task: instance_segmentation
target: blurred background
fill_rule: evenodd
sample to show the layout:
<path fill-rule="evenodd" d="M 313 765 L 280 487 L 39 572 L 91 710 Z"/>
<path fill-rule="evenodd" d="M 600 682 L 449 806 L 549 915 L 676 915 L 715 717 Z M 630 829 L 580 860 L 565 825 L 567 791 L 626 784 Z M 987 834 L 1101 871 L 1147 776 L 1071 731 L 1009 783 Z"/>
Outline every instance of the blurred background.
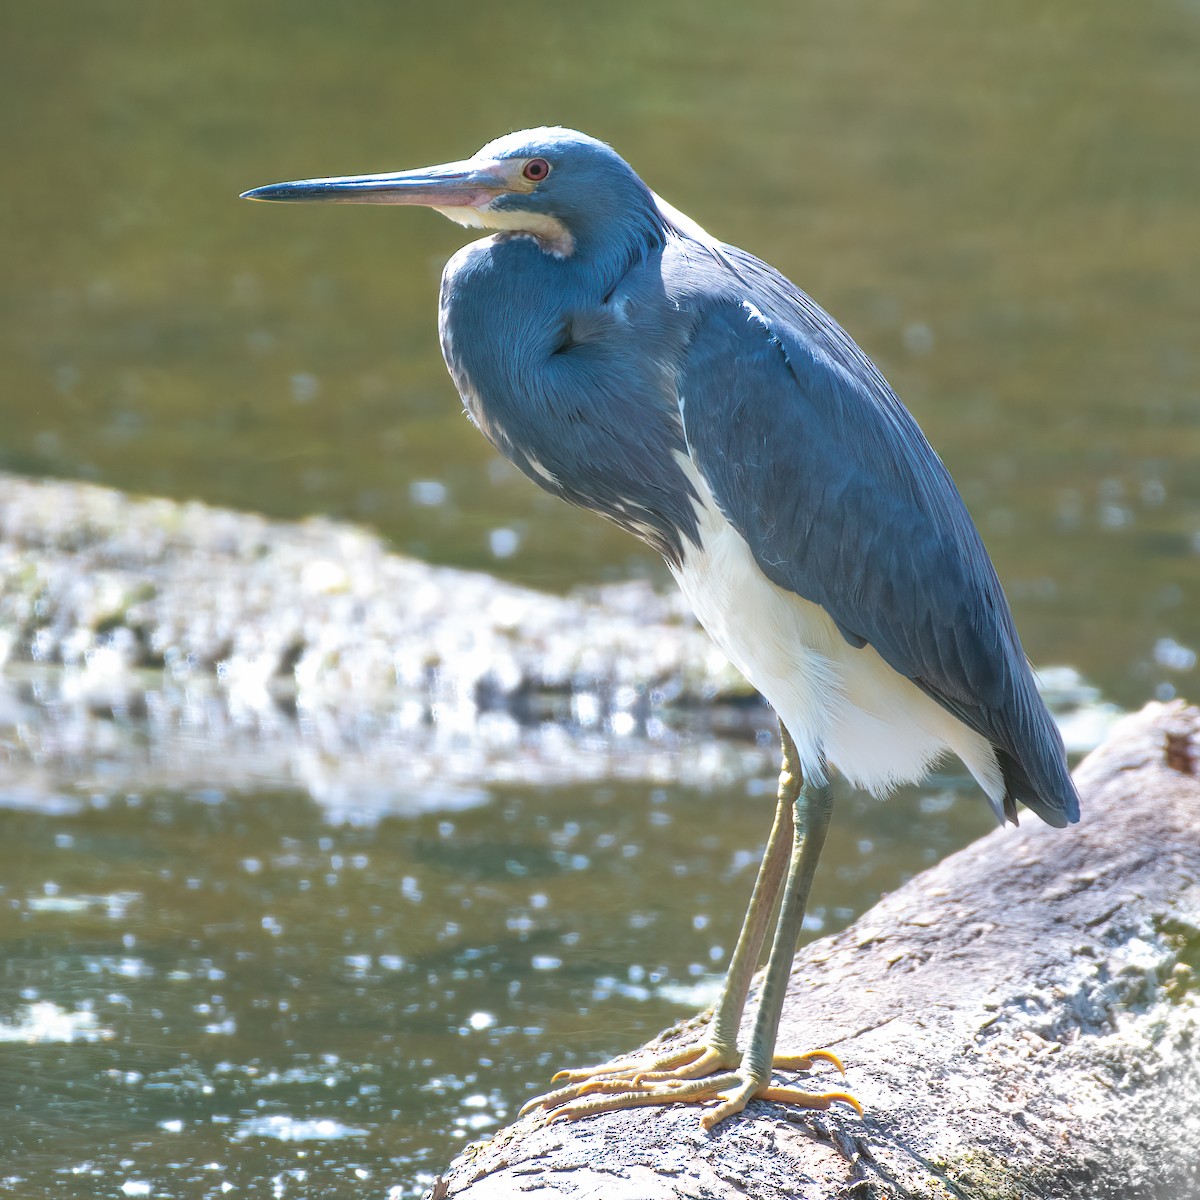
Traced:
<path fill-rule="evenodd" d="M 428 211 L 246 205 L 237 193 L 274 180 L 405 168 L 465 157 L 497 134 L 534 124 L 569 124 L 611 142 L 658 192 L 720 237 L 768 259 L 831 311 L 879 364 L 951 468 L 993 554 L 1033 662 L 1071 666 L 1122 708 L 1194 690 L 1200 633 L 1200 8 L 1191 0 L 1013 0 L 1006 4 L 672 0 L 433 6 L 394 0 L 39 3 L 6 5 L 0 51 L 4 184 L 0 213 L 0 468 L 293 517 L 324 514 L 372 526 L 399 551 L 554 591 L 639 576 L 669 586 L 664 568 L 628 537 L 539 493 L 500 461 L 465 419 L 436 347 L 437 279 L 464 232 Z M 417 1195 L 463 1139 L 492 1129 L 553 1066 L 617 1050 L 703 1003 L 734 935 L 770 811 L 767 754 L 754 774 L 702 787 L 493 788 L 475 810 L 333 824 L 304 796 L 270 789 L 151 794 L 97 789 L 0 809 L 8 856 L 0 883 L 0 1100 L 16 1114 L 0 1132 L 0 1195 L 207 1195 L 271 1185 L 274 1195 Z M 812 931 L 843 924 L 920 866 L 989 827 L 985 806 L 951 773 L 884 806 L 853 799 Z"/>

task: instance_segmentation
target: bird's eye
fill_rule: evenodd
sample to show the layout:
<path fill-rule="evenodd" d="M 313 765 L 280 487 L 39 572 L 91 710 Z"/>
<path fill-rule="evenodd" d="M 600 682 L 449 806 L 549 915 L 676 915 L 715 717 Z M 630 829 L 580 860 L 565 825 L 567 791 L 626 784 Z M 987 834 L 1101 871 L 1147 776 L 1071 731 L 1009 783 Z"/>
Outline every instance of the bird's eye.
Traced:
<path fill-rule="evenodd" d="M 546 178 L 550 171 L 550 165 L 544 158 L 533 158 L 523 167 L 523 174 L 526 179 L 534 182 L 538 182 Z"/>

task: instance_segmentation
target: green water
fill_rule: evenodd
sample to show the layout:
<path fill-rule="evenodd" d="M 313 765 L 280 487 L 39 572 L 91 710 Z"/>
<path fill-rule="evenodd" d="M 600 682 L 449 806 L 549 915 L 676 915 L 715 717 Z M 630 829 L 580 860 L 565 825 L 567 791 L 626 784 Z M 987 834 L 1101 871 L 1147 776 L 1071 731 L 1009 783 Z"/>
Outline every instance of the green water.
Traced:
<path fill-rule="evenodd" d="M 279 179 L 416 165 L 464 156 L 500 131 L 548 121 L 574 124 L 611 140 L 662 194 L 723 237 L 766 256 L 831 309 L 881 364 L 955 472 L 1009 587 L 1034 661 L 1070 661 L 1127 705 L 1176 680 L 1152 659 L 1159 638 L 1200 645 L 1196 539 L 1200 526 L 1200 289 L 1199 13 L 1190 3 L 832 4 L 666 4 L 427 6 L 396 4 L 50 2 L 9 7 L 0 58 L 5 173 L 0 334 L 7 416 L 0 465 L 292 515 L 323 511 L 372 523 L 403 549 L 441 561 L 485 566 L 546 588 L 661 568 L 620 532 L 554 504 L 502 467 L 462 417 L 435 343 L 436 278 L 464 233 L 430 212 L 258 206 L 236 201 L 245 187 Z M 448 499 L 433 510 L 411 500 L 412 482 L 441 481 Z M 495 561 L 488 534 L 499 526 L 521 535 L 516 555 Z"/>
<path fill-rule="evenodd" d="M 1124 706 L 1194 688 L 1200 633 L 1200 123 L 1200 9 L 1193 3 L 712 3 L 433 5 L 42 0 L 6 6 L 0 50 L 4 182 L 0 212 L 0 466 L 295 516 L 319 512 L 370 523 L 405 551 L 553 588 L 662 570 L 626 537 L 541 495 L 499 462 L 462 416 L 436 347 L 435 302 L 439 269 L 464 235 L 432 213 L 254 206 L 236 200 L 248 186 L 309 175 L 392 169 L 457 158 L 511 127 L 562 121 L 611 140 L 659 192 L 718 234 L 771 260 L 832 310 L 883 368 L 954 470 L 1008 588 L 1031 657 L 1075 666 Z M 497 792 L 472 814 L 331 827 L 304 795 L 255 793 L 27 798 L 0 773 L 0 1019 L 8 1029 L 57 1029 L 59 1041 L 0 1043 L 0 1195 L 221 1195 L 223 1185 L 277 1195 L 409 1195 L 464 1139 L 492 1128 L 554 1065 L 616 1050 L 695 1008 L 744 905 L 751 855 L 770 821 L 766 799 L 645 787 Z M 924 863 L 988 827 L 979 800 L 945 778 L 885 806 L 853 802 L 817 885 L 829 929 Z M 517 534 L 515 554 L 495 557 L 496 529 Z"/>
<path fill-rule="evenodd" d="M 0 904 L 0 1089 L 8 1116 L 0 1128 L 0 1195 L 94 1197 L 148 1184 L 155 1196 L 221 1196 L 223 1187 L 289 1196 L 416 1195 L 467 1139 L 487 1134 L 562 1066 L 607 1056 L 710 1002 L 740 922 L 773 804 L 758 782 L 708 791 L 611 785 L 536 791 L 497 788 L 488 804 L 465 812 L 371 822 L 330 824 L 316 803 L 292 792 L 58 796 L 55 805 L 0 811 L 0 838 L 8 848 Z M 839 928 L 921 862 L 929 863 L 991 825 L 983 806 L 959 799 L 946 780 L 932 793 L 903 795 L 884 807 L 847 795 L 831 837 L 820 898 L 808 917 L 809 936 Z M 910 837 L 916 822 L 924 832 L 919 850 Z"/>

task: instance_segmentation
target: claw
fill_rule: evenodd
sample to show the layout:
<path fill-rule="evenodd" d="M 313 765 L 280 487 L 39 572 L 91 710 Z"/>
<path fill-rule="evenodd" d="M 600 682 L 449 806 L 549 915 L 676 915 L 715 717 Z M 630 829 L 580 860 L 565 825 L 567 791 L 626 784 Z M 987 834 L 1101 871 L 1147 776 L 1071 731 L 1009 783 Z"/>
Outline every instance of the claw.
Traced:
<path fill-rule="evenodd" d="M 539 1109 L 548 1110 L 555 1109 L 577 1097 L 582 1084 L 572 1084 L 531 1098 L 518 1111 L 518 1116 L 524 1116 Z"/>
<path fill-rule="evenodd" d="M 560 1081 L 575 1082 L 598 1075 L 611 1073 L 618 1068 L 610 1066 L 598 1066 L 581 1068 L 566 1069 L 555 1072 L 551 1077 L 551 1082 L 555 1083 Z"/>
<path fill-rule="evenodd" d="M 811 1069 L 814 1060 L 823 1060 L 831 1063 L 843 1077 L 846 1069 L 839 1057 L 831 1051 L 820 1049 L 811 1051 L 800 1055 L 775 1055 L 773 1059 L 773 1067 L 786 1070 L 806 1071 Z"/>
<path fill-rule="evenodd" d="M 788 1087 L 777 1087 L 771 1086 L 755 1094 L 756 1098 L 778 1103 L 794 1104 L 805 1108 L 823 1111 L 827 1111 L 833 1103 L 840 1102 L 852 1107 L 861 1118 L 864 1114 L 863 1106 L 852 1094 L 845 1092 L 811 1093 Z"/>

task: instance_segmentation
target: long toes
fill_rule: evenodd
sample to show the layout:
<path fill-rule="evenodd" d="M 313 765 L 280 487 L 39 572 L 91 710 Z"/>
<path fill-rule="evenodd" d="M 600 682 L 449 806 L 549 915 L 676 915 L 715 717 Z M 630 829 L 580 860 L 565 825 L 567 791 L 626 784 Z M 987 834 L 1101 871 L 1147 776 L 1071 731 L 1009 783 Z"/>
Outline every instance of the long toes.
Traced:
<path fill-rule="evenodd" d="M 631 1068 L 617 1064 L 600 1066 L 566 1069 L 557 1072 L 551 1076 L 551 1082 L 558 1082 L 575 1083 L 602 1076 L 618 1076 Z"/>
<path fill-rule="evenodd" d="M 579 1093 L 582 1084 L 574 1084 L 533 1097 L 518 1110 L 518 1116 L 523 1116 L 539 1108 L 551 1109 L 573 1100 Z"/>
<path fill-rule="evenodd" d="M 789 1087 L 770 1086 L 756 1093 L 756 1098 L 774 1102 L 794 1105 L 812 1110 L 827 1111 L 833 1103 L 840 1102 L 851 1106 L 861 1117 L 864 1112 L 862 1105 L 854 1096 L 846 1092 L 812 1093 Z"/>
<path fill-rule="evenodd" d="M 672 1095 L 664 1096 L 654 1092 L 628 1092 L 607 1096 L 591 1096 L 579 1099 L 555 1109 L 548 1117 L 547 1124 L 560 1120 L 573 1120 L 592 1115 L 634 1107 L 666 1104 L 676 1102 L 686 1102 L 690 1098 Z"/>
<path fill-rule="evenodd" d="M 544 1094 L 532 1098 L 524 1103 L 519 1109 L 517 1114 L 521 1118 L 539 1108 L 547 1107 L 546 1102 L 550 1094 Z"/>
<path fill-rule="evenodd" d="M 793 1087 L 762 1084 L 739 1071 L 719 1071 L 724 1056 L 707 1049 L 675 1072 L 641 1071 L 627 1076 L 599 1075 L 574 1082 L 528 1101 L 519 1112 L 523 1116 L 539 1108 L 547 1112 L 547 1123 L 560 1119 L 569 1120 L 633 1107 L 718 1101 L 701 1116 L 701 1126 L 707 1131 L 743 1110 L 751 1097 L 823 1112 L 836 1103 L 844 1103 L 863 1116 L 863 1107 L 853 1095 L 844 1091 L 810 1092 Z M 841 1062 L 829 1051 L 814 1051 L 802 1056 L 780 1056 L 774 1063 L 806 1071 L 817 1058 L 829 1061 L 841 1069 Z M 699 1074 L 704 1069 L 718 1068 L 718 1073 Z"/>
<path fill-rule="evenodd" d="M 571 1084 L 534 1098 L 526 1102 L 518 1112 L 518 1116 L 523 1116 L 539 1108 L 547 1110 L 557 1110 L 585 1096 L 591 1097 L 598 1093 L 618 1094 L 634 1094 L 647 1090 L 635 1081 L 624 1078 L 598 1077 Z"/>
<path fill-rule="evenodd" d="M 634 1079 L 641 1075 L 671 1072 L 675 1068 L 689 1065 L 711 1052 L 704 1045 L 694 1045 L 672 1053 L 654 1057 L 628 1060 L 590 1067 L 566 1069 L 552 1076 L 551 1082 L 577 1083 L 599 1078 Z"/>
<path fill-rule="evenodd" d="M 741 1058 L 708 1047 L 689 1061 L 679 1064 L 671 1064 L 669 1068 L 658 1067 L 652 1070 L 641 1071 L 631 1077 L 631 1083 L 637 1086 L 672 1081 L 697 1079 L 722 1071 L 727 1071 L 737 1066 Z"/>
<path fill-rule="evenodd" d="M 698 1080 L 678 1080 L 635 1090 L 603 1089 L 611 1094 L 580 1096 L 553 1108 L 547 1123 L 560 1119 L 573 1120 L 586 1116 L 633 1107 L 679 1103 L 700 1103 L 720 1095 L 721 1089 L 737 1082 L 737 1077 L 732 1075 L 720 1075 Z"/>
<path fill-rule="evenodd" d="M 859 1116 L 863 1116 L 863 1108 L 855 1097 L 845 1092 L 812 1093 L 789 1087 L 771 1085 L 757 1088 L 753 1081 L 742 1081 L 735 1089 L 721 1093 L 719 1097 L 721 1102 L 704 1113 L 700 1122 L 704 1129 L 710 1131 L 727 1118 L 743 1111 L 748 1101 L 752 1098 L 778 1103 L 795 1105 L 810 1110 L 827 1111 L 835 1101 L 844 1103 L 855 1109 Z"/>
<path fill-rule="evenodd" d="M 700 1118 L 700 1125 L 705 1131 L 710 1131 L 727 1118 L 741 1112 L 754 1092 L 753 1084 L 742 1083 L 734 1092 L 719 1094 L 720 1103 L 706 1111 Z"/>
<path fill-rule="evenodd" d="M 631 1079 L 597 1079 L 578 1085 L 575 1091 L 577 1096 L 591 1095 L 597 1093 L 607 1093 L 616 1094 L 645 1092 L 655 1090 L 654 1086 L 643 1083 L 641 1077 L 635 1077 Z M 657 1087 L 668 1088 L 678 1086 L 683 1082 L 667 1079 L 658 1084 Z"/>
<path fill-rule="evenodd" d="M 705 1044 L 692 1044 L 672 1053 L 656 1056 L 642 1062 L 638 1074 L 651 1073 L 668 1073 L 680 1068 L 689 1067 L 702 1060 L 711 1052 Z"/>
<path fill-rule="evenodd" d="M 780 1069 L 803 1071 L 811 1069 L 815 1060 L 823 1060 L 829 1062 L 844 1076 L 845 1070 L 842 1062 L 838 1056 L 829 1050 L 817 1049 L 798 1055 L 776 1055 L 773 1059 L 773 1066 Z"/>

